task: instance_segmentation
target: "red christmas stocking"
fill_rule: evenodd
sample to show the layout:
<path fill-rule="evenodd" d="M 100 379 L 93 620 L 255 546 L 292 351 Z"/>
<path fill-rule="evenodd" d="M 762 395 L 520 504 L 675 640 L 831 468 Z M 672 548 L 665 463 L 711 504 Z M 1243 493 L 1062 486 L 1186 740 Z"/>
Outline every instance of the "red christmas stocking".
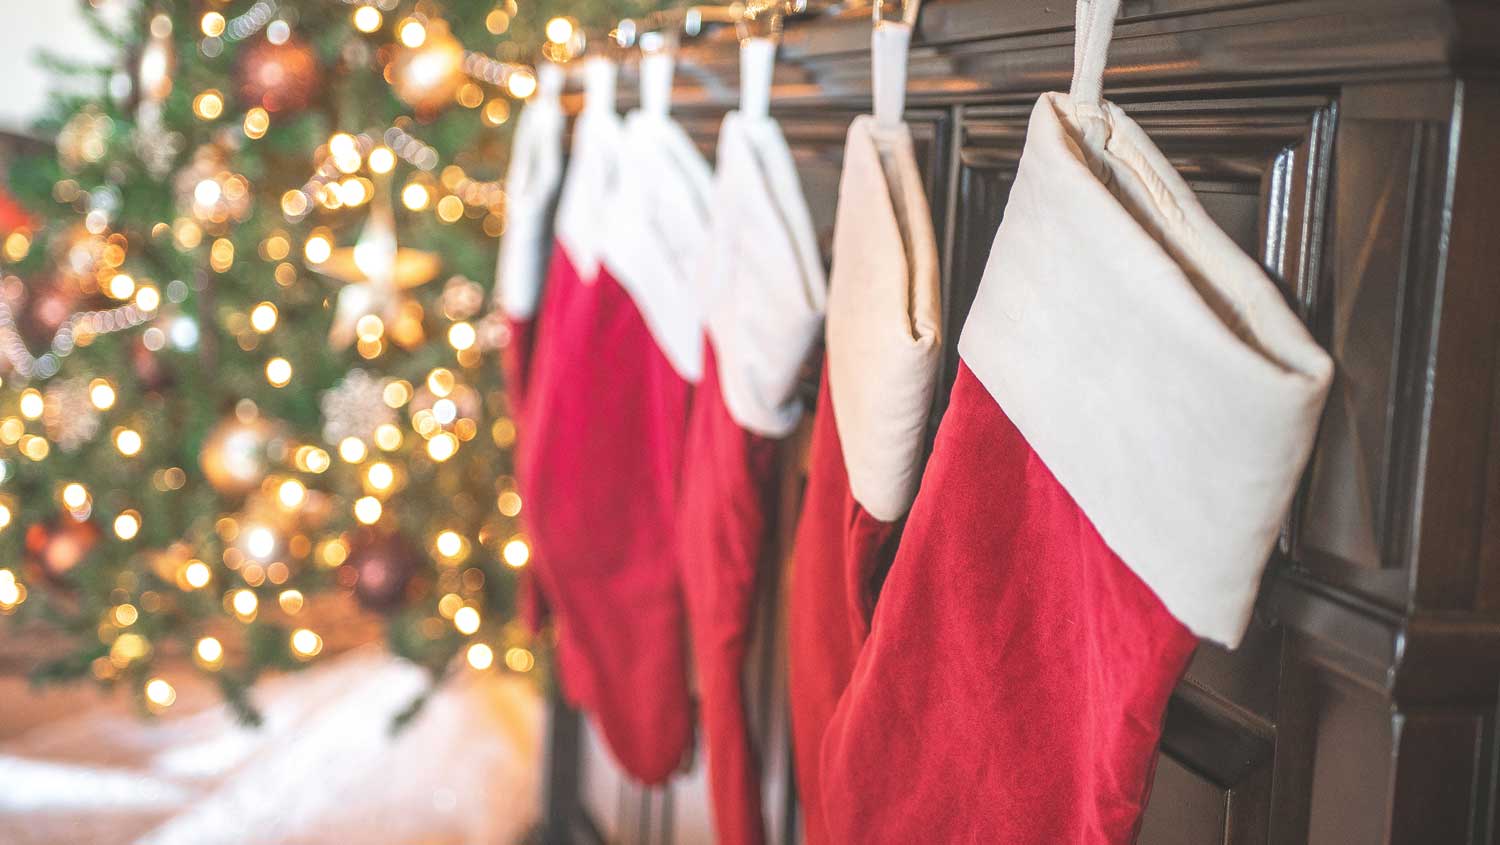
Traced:
<path fill-rule="evenodd" d="M 764 842 L 759 767 L 747 721 L 742 676 L 751 632 L 757 576 L 776 509 L 778 443 L 798 425 L 803 409 L 796 395 L 797 376 L 821 328 L 826 283 L 813 227 L 792 158 L 777 123 L 768 116 L 732 113 L 725 118 L 719 137 L 714 203 L 715 215 L 708 274 L 711 284 L 704 376 L 694 400 L 683 475 L 678 548 L 688 606 L 717 840 L 728 845 Z"/>
<path fill-rule="evenodd" d="M 533 613 L 532 623 L 541 623 L 541 608 L 554 608 L 561 586 L 549 561 L 553 525 L 540 510 L 534 480 L 542 479 L 555 458 L 557 438 L 548 436 L 559 418 L 583 411 L 567 401 L 606 348 L 586 332 L 594 310 L 600 306 L 590 292 L 598 267 L 607 202 L 616 185 L 620 121 L 614 110 L 614 66 L 601 59 L 586 63 L 585 107 L 575 122 L 569 165 L 558 202 L 555 223 L 556 239 L 546 273 L 545 291 L 531 336 L 531 361 L 515 364 L 524 385 L 516 463 L 517 485 L 523 501 L 522 520 L 534 550 L 521 600 L 523 614 Z M 559 671 L 564 694 L 574 706 L 587 710 L 595 697 L 587 653 L 563 619 L 558 630 Z M 534 298 L 520 296 L 524 287 L 515 298 L 536 308 Z"/>
<path fill-rule="evenodd" d="M 959 348 L 963 365 L 853 677 L 824 738 L 822 792 L 829 831 L 836 841 L 887 842 L 1123 843 L 1133 841 L 1147 796 L 1164 708 L 1200 636 L 1235 646 L 1249 620 L 1260 576 L 1309 452 L 1332 368 L 1260 267 L 1213 224 L 1189 188 L 1135 123 L 1098 93 L 1117 0 L 1087 0 L 1079 5 L 1078 67 L 1071 94 L 1045 94 L 1034 108 L 1015 184 Z"/>
<path fill-rule="evenodd" d="M 620 766 L 646 784 L 664 781 L 683 759 L 693 736 L 687 683 L 682 600 L 672 546 L 682 447 L 686 430 L 691 382 L 701 368 L 700 325 L 688 272 L 707 239 L 709 169 L 684 133 L 663 115 L 637 111 L 606 150 L 619 156 L 613 191 L 586 229 L 571 228 L 572 174 L 559 213 L 560 258 L 554 263 L 561 288 L 549 291 L 533 380 L 527 445 L 526 511 L 541 558 L 538 570 L 559 623 L 565 685 L 597 723 Z M 575 247 L 576 236 L 604 231 L 599 272 L 586 274 Z"/>
<path fill-rule="evenodd" d="M 534 340 L 535 319 L 550 247 L 551 218 L 562 173 L 562 135 L 564 116 L 558 99 L 563 86 L 563 69 L 549 62 L 538 66 L 538 91 L 518 119 L 506 174 L 507 202 L 507 226 L 499 248 L 494 296 L 509 331 L 509 338 L 501 353 L 510 412 L 516 420 L 524 419 Z M 520 578 L 518 610 L 533 633 L 542 630 L 549 610 L 533 572 L 523 571 Z"/>
<path fill-rule="evenodd" d="M 939 270 L 931 219 L 907 127 L 900 121 L 900 101 L 884 102 L 881 96 L 892 84 L 900 94 L 910 29 L 885 22 L 875 32 L 877 116 L 857 118 L 848 132 L 834 239 L 825 370 L 811 448 L 808 481 L 796 541 L 790 600 L 790 688 L 796 773 L 807 841 L 813 845 L 831 840 L 823 818 L 819 753 L 822 738 L 866 635 L 878 582 L 894 556 L 899 524 L 915 494 L 934 389 L 940 341 Z"/>

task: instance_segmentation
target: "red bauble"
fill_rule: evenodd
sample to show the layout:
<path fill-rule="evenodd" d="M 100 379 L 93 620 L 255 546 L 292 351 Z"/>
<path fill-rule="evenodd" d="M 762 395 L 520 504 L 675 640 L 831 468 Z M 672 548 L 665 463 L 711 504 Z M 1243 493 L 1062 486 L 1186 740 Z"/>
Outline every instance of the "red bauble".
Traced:
<path fill-rule="evenodd" d="M 25 536 L 25 563 L 45 580 L 56 585 L 66 584 L 72 571 L 87 557 L 99 540 L 101 532 L 95 524 L 86 520 L 80 521 L 65 515 L 46 523 L 33 524 L 27 530 Z"/>
<path fill-rule="evenodd" d="M 380 612 L 393 612 L 404 604 L 408 587 L 423 558 L 423 552 L 403 535 L 367 529 L 356 534 L 351 540 L 351 551 L 345 565 L 355 573 L 354 592 L 362 606 Z"/>
<path fill-rule="evenodd" d="M 279 45 L 260 39 L 245 49 L 238 64 L 236 76 L 239 94 L 245 106 L 258 105 L 273 113 L 298 112 L 310 103 L 321 82 L 321 69 L 315 51 L 305 42 L 292 36 Z"/>

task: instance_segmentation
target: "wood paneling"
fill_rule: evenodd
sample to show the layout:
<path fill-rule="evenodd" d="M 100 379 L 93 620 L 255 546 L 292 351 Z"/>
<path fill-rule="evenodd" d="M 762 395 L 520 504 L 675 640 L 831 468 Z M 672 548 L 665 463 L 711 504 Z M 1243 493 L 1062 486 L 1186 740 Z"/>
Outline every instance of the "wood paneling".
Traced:
<path fill-rule="evenodd" d="M 1500 673 L 1500 178 L 1500 6 L 1440 0 L 1126 0 L 1106 80 L 1108 95 L 1131 113 L 1187 178 L 1214 219 L 1278 281 L 1289 303 L 1335 358 L 1338 371 L 1313 458 L 1268 571 L 1252 626 L 1238 651 L 1202 644 L 1170 703 L 1152 797 L 1140 835 L 1144 843 L 1486 843 L 1497 845 L 1495 719 Z M 956 371 L 956 345 L 1002 215 L 1036 94 L 1066 86 L 1071 67 L 1073 5 L 1025 0 L 928 0 L 912 52 L 910 111 L 942 250 L 945 345 L 936 420 Z M 798 164 L 825 250 L 831 230 L 844 130 L 869 103 L 868 10 L 856 9 L 788 25 L 773 100 Z M 786 739 L 778 592 L 768 588 L 755 685 L 774 841 L 797 841 Z M 677 111 L 707 153 L 737 85 L 733 36 L 722 31 L 682 50 Z M 670 813 L 612 809 L 611 842 L 694 842 L 678 820 L 704 796 L 691 782 L 669 797 L 633 796 Z M 800 463 L 788 460 L 789 490 L 795 490 Z"/>

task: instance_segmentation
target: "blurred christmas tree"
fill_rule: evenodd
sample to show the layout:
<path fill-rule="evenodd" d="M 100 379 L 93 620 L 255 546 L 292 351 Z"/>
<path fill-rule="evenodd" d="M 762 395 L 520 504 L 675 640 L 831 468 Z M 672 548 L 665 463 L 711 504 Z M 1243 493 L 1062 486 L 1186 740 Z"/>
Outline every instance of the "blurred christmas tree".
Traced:
<path fill-rule="evenodd" d="M 384 615 L 392 649 L 440 674 L 456 663 L 531 671 L 534 661 L 524 634 L 511 620 L 517 573 L 529 556 L 516 519 L 523 505 L 509 478 L 514 433 L 494 358 L 506 329 L 486 313 L 497 239 L 505 224 L 503 174 L 510 119 L 536 84 L 527 60 L 572 48 L 546 43 L 547 22 L 565 14 L 575 29 L 643 11 L 619 0 L 417 0 L 256 0 L 252 2 L 158 0 L 131 7 L 124 26 L 95 25 L 120 51 L 98 67 L 53 65 L 58 73 L 97 79 L 99 97 L 59 99 L 38 132 L 56 137 L 56 153 L 11 167 L 10 190 L 27 216 L 0 228 L 0 612 L 64 632 L 69 653 L 41 668 L 41 679 L 85 677 L 130 685 L 153 710 L 171 704 L 171 667 L 191 663 L 219 678 L 229 698 L 251 713 L 245 690 L 261 671 L 316 660 L 330 621 L 310 612 L 323 597 L 351 593 L 369 613 Z"/>

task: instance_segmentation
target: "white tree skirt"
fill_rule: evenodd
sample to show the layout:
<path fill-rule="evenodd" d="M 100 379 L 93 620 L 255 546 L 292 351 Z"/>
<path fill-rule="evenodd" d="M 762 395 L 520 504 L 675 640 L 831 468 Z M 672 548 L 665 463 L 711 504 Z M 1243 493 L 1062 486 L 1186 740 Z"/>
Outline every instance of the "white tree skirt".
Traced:
<path fill-rule="evenodd" d="M 187 713 L 180 695 L 177 712 L 148 721 L 106 703 L 52 720 L 0 746 L 0 838 L 12 845 L 322 845 L 337 842 L 401 845 L 498 845 L 517 841 L 538 819 L 544 703 L 526 682 L 494 673 L 461 672 L 438 691 L 405 730 L 392 734 L 392 720 L 425 686 L 425 673 L 372 647 L 335 657 L 308 671 L 269 679 L 257 686 L 254 697 L 265 719 L 259 728 L 242 728 L 222 703 Z"/>

